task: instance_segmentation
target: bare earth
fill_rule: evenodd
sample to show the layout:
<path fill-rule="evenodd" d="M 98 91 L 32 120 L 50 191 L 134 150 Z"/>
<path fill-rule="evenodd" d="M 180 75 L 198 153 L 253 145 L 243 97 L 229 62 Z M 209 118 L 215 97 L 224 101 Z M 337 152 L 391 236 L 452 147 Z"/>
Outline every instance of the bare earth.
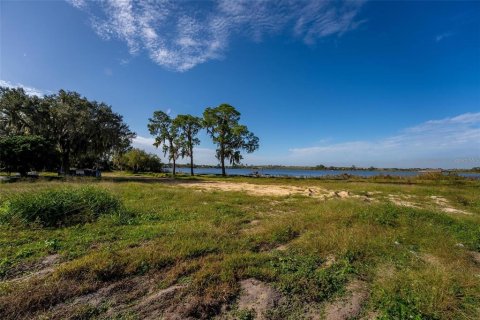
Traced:
<path fill-rule="evenodd" d="M 325 200 L 338 198 L 343 199 L 353 198 L 362 200 L 366 202 L 375 202 L 377 196 L 382 196 L 382 192 L 371 192 L 366 195 L 356 195 L 344 190 L 335 191 L 317 187 L 301 187 L 286 185 L 266 185 L 236 182 L 210 181 L 203 182 L 179 183 L 178 186 L 208 191 L 244 192 L 250 195 L 257 196 L 272 196 L 277 197 L 298 195 L 311 197 Z M 469 215 L 472 213 L 452 207 L 447 199 L 439 196 L 432 196 L 426 199 L 416 199 L 412 196 L 408 195 L 403 195 L 389 194 L 385 195 L 389 201 L 397 205 L 414 208 L 422 208 L 426 204 L 432 205 L 446 213 L 455 214 L 464 214 Z"/>
<path fill-rule="evenodd" d="M 347 291 L 345 295 L 335 300 L 329 304 L 325 308 L 325 320 L 342 320 L 351 319 L 356 317 L 361 313 L 362 307 L 364 303 L 368 297 L 368 293 L 366 285 L 363 281 L 355 280 L 348 284 L 346 290 Z"/>
<path fill-rule="evenodd" d="M 265 312 L 274 307 L 277 303 L 280 298 L 280 294 L 269 285 L 261 281 L 254 279 L 248 279 L 240 282 L 242 292 L 240 297 L 238 301 L 238 310 L 249 310 L 253 311 L 255 315 L 255 319 L 265 319 Z"/>

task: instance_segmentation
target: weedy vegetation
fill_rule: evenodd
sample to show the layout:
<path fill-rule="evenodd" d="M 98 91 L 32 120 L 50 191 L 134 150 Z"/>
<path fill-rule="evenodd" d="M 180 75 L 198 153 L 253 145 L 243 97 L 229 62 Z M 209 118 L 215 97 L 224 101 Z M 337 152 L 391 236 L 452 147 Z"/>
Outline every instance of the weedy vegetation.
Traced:
<path fill-rule="evenodd" d="M 1 220 L 0 229 L 0 317 L 4 319 L 141 319 L 145 318 L 290 319 L 321 319 L 329 315 L 324 311 L 339 299 L 354 299 L 348 288 L 352 282 L 362 282 L 364 290 L 357 313 L 350 315 L 352 319 L 478 319 L 480 304 L 480 185 L 479 181 L 449 179 L 440 181 L 424 178 L 407 182 L 399 179 L 345 179 L 339 180 L 227 178 L 232 183 L 276 184 L 303 187 L 317 187 L 332 191 L 346 190 L 360 197 L 321 199 L 303 195 L 275 196 L 257 196 L 243 192 L 207 190 L 188 187 L 190 181 L 209 183 L 220 178 L 175 179 L 153 178 L 140 181 L 116 180 L 99 180 L 17 182 L 0 185 Z M 266 310 L 239 308 L 239 301 L 248 289 L 240 284 L 247 279 L 255 279 L 272 290 L 268 301 L 253 295 Z M 467 213 L 448 213 L 430 199 L 441 196 L 450 206 Z M 398 205 L 389 200 L 389 195 L 406 196 L 416 207 Z"/>

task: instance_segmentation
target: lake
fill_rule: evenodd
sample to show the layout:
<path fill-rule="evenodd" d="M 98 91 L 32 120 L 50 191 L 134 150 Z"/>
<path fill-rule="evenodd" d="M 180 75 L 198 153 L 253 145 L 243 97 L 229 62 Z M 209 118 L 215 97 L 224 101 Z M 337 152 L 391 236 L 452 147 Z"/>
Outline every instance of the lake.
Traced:
<path fill-rule="evenodd" d="M 258 171 L 260 175 L 287 177 L 315 177 L 336 176 L 346 174 L 357 176 L 368 177 L 383 175 L 400 176 L 404 177 L 420 175 L 419 171 L 403 171 L 367 170 L 363 171 L 355 170 L 318 170 L 296 169 L 263 169 L 255 170 L 243 168 L 226 169 L 228 175 L 243 175 L 243 176 L 252 174 L 254 171 Z M 194 170 L 195 174 L 206 174 L 221 175 L 221 168 L 195 168 Z M 459 175 L 466 177 L 480 178 L 480 173 L 460 173 Z M 190 173 L 190 168 L 178 168 L 177 172 Z"/>

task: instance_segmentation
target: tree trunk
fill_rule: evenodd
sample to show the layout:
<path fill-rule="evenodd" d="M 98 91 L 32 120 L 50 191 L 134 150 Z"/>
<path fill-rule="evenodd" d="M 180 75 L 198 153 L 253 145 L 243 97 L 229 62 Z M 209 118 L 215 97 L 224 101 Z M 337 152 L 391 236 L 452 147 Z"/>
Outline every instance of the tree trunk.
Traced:
<path fill-rule="evenodd" d="M 70 157 L 69 152 L 64 152 L 62 155 L 61 173 L 62 173 L 65 175 L 69 175 L 70 167 Z"/>
<path fill-rule="evenodd" d="M 177 160 L 173 159 L 173 176 L 177 175 L 176 174 L 176 161 Z"/>
<path fill-rule="evenodd" d="M 221 159 L 222 175 L 222 176 L 226 176 L 226 173 L 224 161 L 225 161 L 224 155 L 222 152 Z"/>
<path fill-rule="evenodd" d="M 221 152 L 220 157 L 222 158 L 220 158 L 222 170 L 222 176 L 226 177 L 225 162 L 225 157 L 224 146 L 222 143 L 220 150 Z"/>
<path fill-rule="evenodd" d="M 194 176 L 194 172 L 193 168 L 194 164 L 193 157 L 193 147 L 191 147 L 190 152 L 190 162 L 191 176 Z"/>

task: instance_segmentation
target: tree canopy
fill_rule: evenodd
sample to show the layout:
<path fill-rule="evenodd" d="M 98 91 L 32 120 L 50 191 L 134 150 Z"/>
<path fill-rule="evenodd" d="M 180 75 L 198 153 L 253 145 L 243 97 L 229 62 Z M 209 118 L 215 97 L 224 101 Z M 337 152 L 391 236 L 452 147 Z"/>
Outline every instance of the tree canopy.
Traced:
<path fill-rule="evenodd" d="M 135 135 L 123 121 L 123 117 L 112 111 L 111 107 L 104 103 L 95 101 L 91 101 L 77 93 L 61 90 L 57 93 L 40 98 L 35 96 L 29 96 L 21 89 L 0 88 L 0 136 L 23 135 L 35 135 L 43 137 L 47 142 L 52 144 L 59 153 L 61 165 L 61 171 L 68 172 L 71 164 L 78 166 L 97 166 L 111 158 L 113 154 L 126 151 Z"/>
<path fill-rule="evenodd" d="M 166 155 L 169 161 L 171 161 L 173 165 L 173 175 L 177 174 L 176 173 L 176 161 L 180 155 L 180 150 L 182 143 L 181 138 L 183 137 L 180 136 L 178 126 L 173 123 L 173 121 L 169 115 L 162 111 L 155 111 L 152 118 L 149 119 L 148 127 L 150 134 L 155 135 L 155 139 L 154 146 L 158 148 L 161 146 L 165 157 Z"/>
<path fill-rule="evenodd" d="M 241 150 L 251 153 L 259 148 L 259 139 L 243 125 L 239 124 L 240 114 L 233 106 L 226 104 L 222 104 L 214 108 L 206 108 L 203 114 L 204 120 L 204 125 L 213 142 L 217 145 L 216 156 L 219 160 L 222 168 L 222 175 L 226 176 L 225 165 L 225 160 L 227 160 L 233 165 L 240 163 L 242 159 Z"/>
<path fill-rule="evenodd" d="M 160 158 L 156 155 L 148 153 L 145 151 L 137 148 L 133 148 L 125 153 L 114 157 L 114 163 L 119 169 L 124 170 L 129 170 L 135 172 L 161 172 L 162 168 L 162 164 Z"/>
<path fill-rule="evenodd" d="M 188 114 L 186 115 L 178 115 L 173 121 L 173 125 L 179 129 L 180 143 L 180 154 L 182 158 L 186 157 L 190 157 L 190 168 L 191 174 L 193 177 L 194 173 L 193 167 L 194 165 L 193 147 L 201 142 L 200 141 L 197 136 L 199 131 L 202 129 L 202 119 Z"/>

